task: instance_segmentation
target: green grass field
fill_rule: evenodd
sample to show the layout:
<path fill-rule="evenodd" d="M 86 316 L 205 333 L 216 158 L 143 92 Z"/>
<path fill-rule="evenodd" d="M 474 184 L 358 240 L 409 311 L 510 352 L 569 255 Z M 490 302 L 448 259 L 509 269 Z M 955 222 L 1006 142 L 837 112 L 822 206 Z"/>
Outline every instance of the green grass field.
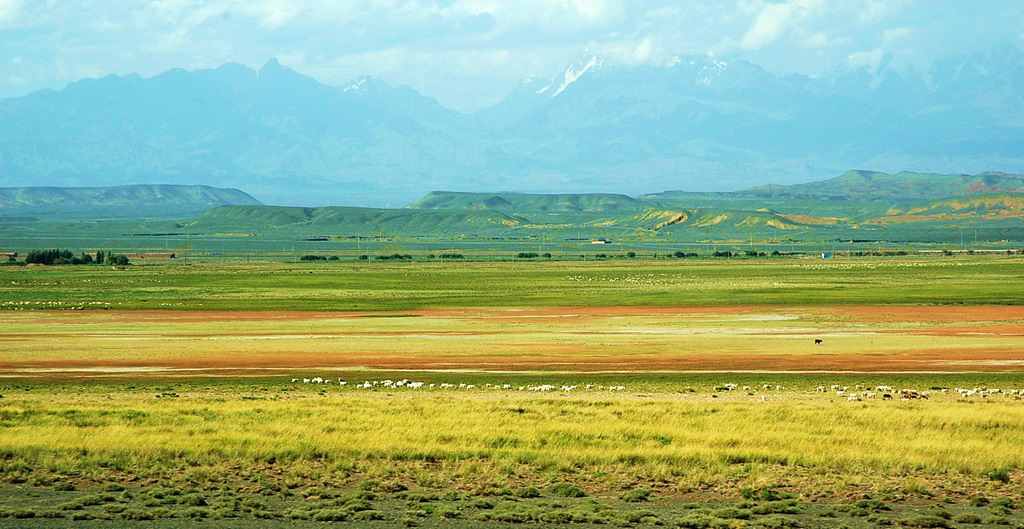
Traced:
<path fill-rule="evenodd" d="M 333 310 L 405 310 L 418 308 L 661 305 L 814 305 L 859 304 L 867 305 L 912 304 L 968 305 L 1017 304 L 1024 296 L 1024 259 L 1019 256 L 933 258 L 858 258 L 842 260 L 652 261 L 452 263 L 272 263 L 256 265 L 175 264 L 131 267 L 119 271 L 103 267 L 0 267 L 0 309 L 68 309 Z"/>

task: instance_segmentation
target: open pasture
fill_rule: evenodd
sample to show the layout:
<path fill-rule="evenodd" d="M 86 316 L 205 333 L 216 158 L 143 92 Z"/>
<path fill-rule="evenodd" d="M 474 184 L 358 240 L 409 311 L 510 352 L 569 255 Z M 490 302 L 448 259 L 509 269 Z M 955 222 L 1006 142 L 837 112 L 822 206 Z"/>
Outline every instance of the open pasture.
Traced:
<path fill-rule="evenodd" d="M 13 527 L 116 526 L 145 520 L 154 527 L 182 527 L 206 518 L 220 526 L 271 527 L 344 522 L 353 527 L 506 527 L 513 522 L 544 526 L 797 527 L 1011 527 L 1024 525 L 1022 483 L 1024 479 L 1024 348 L 1023 269 L 1018 258 L 957 258 L 830 261 L 375 264 L 138 266 L 125 269 L 0 268 L 0 469 L 0 523 Z M 901 399 L 902 389 L 913 390 L 918 398 Z"/>
<path fill-rule="evenodd" d="M 102 376 L 123 373 L 174 375 L 260 375 L 318 370 L 328 374 L 356 369 L 403 371 L 487 371 L 630 372 L 855 372 L 898 373 L 1016 372 L 1024 366 L 1024 306 L 922 306 L 918 307 L 873 306 L 799 307 L 556 307 L 513 309 L 427 309 L 385 312 L 87 311 L 0 311 L 0 375 L 51 378 Z"/>
<path fill-rule="evenodd" d="M 855 401 L 811 387 L 820 381 L 853 385 L 884 380 L 922 389 L 926 384 L 957 384 L 970 380 L 992 388 L 1024 386 L 1022 375 L 804 376 L 788 375 L 632 375 L 622 393 L 601 389 L 541 393 L 489 388 L 501 382 L 609 383 L 620 375 L 433 374 L 420 378 L 431 383 L 469 381 L 476 389 L 359 388 L 295 383 L 286 378 L 72 383 L 8 382 L 0 385 L 2 510 L 8 516 L 56 517 L 54 522 L 93 518 L 114 520 L 163 519 L 164 526 L 204 517 L 262 524 L 336 519 L 362 526 L 368 515 L 386 526 L 421 524 L 429 526 L 503 526 L 504 522 L 587 521 L 598 525 L 639 526 L 655 523 L 681 527 L 812 527 L 905 525 L 925 515 L 1019 525 L 1024 405 L 1006 393 L 982 397 L 932 390 L 930 400 Z M 359 372 L 351 380 L 380 380 L 390 374 Z"/>
<path fill-rule="evenodd" d="M 189 264 L 137 265 L 119 271 L 103 267 L 0 267 L 0 310 L 123 310 L 129 309 L 283 311 L 388 311 L 433 308 L 516 308 L 575 306 L 916 305 L 1016 305 L 1024 298 L 1024 256 L 940 256 L 928 257 L 859 258 L 824 260 L 811 258 L 738 260 L 721 259 L 625 260 L 583 262 L 415 263 L 342 262 L 241 264 Z"/>

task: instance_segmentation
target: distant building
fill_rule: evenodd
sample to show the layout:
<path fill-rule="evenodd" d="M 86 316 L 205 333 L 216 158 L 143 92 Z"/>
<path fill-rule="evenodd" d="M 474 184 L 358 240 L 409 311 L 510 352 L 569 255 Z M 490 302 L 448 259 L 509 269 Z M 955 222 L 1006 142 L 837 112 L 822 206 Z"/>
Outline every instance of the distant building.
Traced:
<path fill-rule="evenodd" d="M 591 240 L 591 244 L 611 244 L 611 240 L 607 238 L 603 237 L 600 237 L 595 239 Z"/>
<path fill-rule="evenodd" d="M 828 259 L 832 258 L 832 254 L 827 252 L 823 252 L 822 254 L 821 252 L 821 258 L 824 259 Z"/>

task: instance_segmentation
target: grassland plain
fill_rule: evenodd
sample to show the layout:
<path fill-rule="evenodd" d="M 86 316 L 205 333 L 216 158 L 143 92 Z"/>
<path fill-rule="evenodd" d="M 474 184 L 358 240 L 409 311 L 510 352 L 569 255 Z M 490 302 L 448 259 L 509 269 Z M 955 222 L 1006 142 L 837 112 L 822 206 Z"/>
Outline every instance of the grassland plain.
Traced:
<path fill-rule="evenodd" d="M 143 522 L 154 527 L 183 527 L 205 519 L 218 526 L 265 527 L 342 522 L 351 526 L 504 527 L 516 522 L 542 526 L 811 527 L 1020 527 L 1024 457 L 1024 377 L 1019 368 L 1024 313 L 1018 306 L 1023 262 L 1013 258 L 959 258 L 717 263 L 480 263 L 395 265 L 141 266 L 127 269 L 1 268 L 3 342 L 0 411 L 0 524 L 13 527 L 115 526 Z M 789 356 L 800 368 L 733 371 L 739 358 L 765 363 Z M 880 385 L 929 392 L 928 400 L 882 400 Z M 704 362 L 693 370 L 659 361 L 689 358 Z M 424 383 L 420 389 L 379 383 L 401 378 Z M 920 360 L 945 362 L 946 369 L 911 369 Z M 1001 392 L 960 394 L 954 388 L 1000 388 Z M 839 369 L 832 361 L 851 357 L 859 369 Z M 436 357 L 459 366 L 410 365 Z M 902 369 L 877 368 L 895 357 L 906 359 Z M 305 384 L 303 378 L 323 375 L 333 384 Z M 552 384 L 554 392 L 519 390 Z M 330 364 L 351 355 L 357 362 Z"/>
<path fill-rule="evenodd" d="M 0 267 L 0 309 L 153 309 L 265 311 L 269 310 L 388 311 L 425 308 L 581 306 L 848 305 L 1014 305 L 1024 298 L 1024 258 L 1018 256 L 911 257 L 907 258 L 857 258 L 842 260 L 799 259 L 787 260 L 744 260 L 451 263 L 270 263 L 258 265 L 178 264 L 129 267 L 121 271 L 95 267 Z"/>

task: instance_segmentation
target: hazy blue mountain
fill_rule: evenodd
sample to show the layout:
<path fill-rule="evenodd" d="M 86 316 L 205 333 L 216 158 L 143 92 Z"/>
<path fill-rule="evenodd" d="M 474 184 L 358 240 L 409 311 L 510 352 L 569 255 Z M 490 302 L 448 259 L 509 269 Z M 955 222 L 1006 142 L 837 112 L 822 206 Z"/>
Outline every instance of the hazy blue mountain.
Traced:
<path fill-rule="evenodd" d="M 908 172 L 890 174 L 873 171 L 853 170 L 833 178 L 804 184 L 760 186 L 735 193 L 740 196 L 791 198 L 817 198 L 862 201 L 886 200 L 907 201 L 964 196 L 975 194 L 1012 193 L 1024 193 L 1024 175 L 989 172 L 974 175 L 960 174 L 931 174 Z"/>
<path fill-rule="evenodd" d="M 430 193 L 408 207 L 412 209 L 425 209 L 474 210 L 489 209 L 506 211 L 555 212 L 607 212 L 620 210 L 629 211 L 647 207 L 643 202 L 635 198 L 619 194 L 538 194 L 516 193 L 477 193 L 436 191 Z"/>
<path fill-rule="evenodd" d="M 465 117 L 406 87 L 393 88 L 373 78 L 360 78 L 345 86 L 331 87 L 286 68 L 273 59 L 257 71 L 235 64 L 199 71 L 172 70 L 146 80 L 134 75 L 79 81 L 58 92 L 44 91 L 0 103 L 0 184 L 51 185 L 107 185 L 161 181 L 243 187 L 263 196 L 321 199 L 359 201 L 359 194 L 401 186 L 420 178 L 437 167 L 451 167 L 464 140 L 456 133 L 467 129 Z"/>
<path fill-rule="evenodd" d="M 921 74 L 894 70 L 884 58 L 874 67 L 842 67 L 819 78 L 773 74 L 745 61 L 726 63 L 711 57 L 680 57 L 658 66 L 624 66 L 596 56 L 583 56 L 554 78 L 528 77 L 499 104 L 471 115 L 454 112 L 408 87 L 392 87 L 378 79 L 364 77 L 332 87 L 270 61 L 257 71 L 235 63 L 200 71 L 172 70 L 147 79 L 132 75 L 83 80 L 60 91 L 40 91 L 21 98 L 0 100 L 0 185 L 118 185 L 158 181 L 244 188 L 267 202 L 308 205 L 339 204 L 381 205 L 407 203 L 435 188 L 467 191 L 588 192 L 639 194 L 661 190 L 728 191 L 766 184 L 798 184 L 858 166 L 889 172 L 908 170 L 951 173 L 997 170 L 1024 173 L 1024 53 L 1009 46 L 937 63 Z"/>
<path fill-rule="evenodd" d="M 90 218 L 105 217 L 138 218 L 190 215 L 206 211 L 213 207 L 229 205 L 262 205 L 259 201 L 246 193 L 237 189 L 217 188 L 199 185 L 163 185 L 155 184 L 105 187 L 24 187 L 0 188 L 0 216 L 29 215 L 37 218 L 58 217 Z"/>

